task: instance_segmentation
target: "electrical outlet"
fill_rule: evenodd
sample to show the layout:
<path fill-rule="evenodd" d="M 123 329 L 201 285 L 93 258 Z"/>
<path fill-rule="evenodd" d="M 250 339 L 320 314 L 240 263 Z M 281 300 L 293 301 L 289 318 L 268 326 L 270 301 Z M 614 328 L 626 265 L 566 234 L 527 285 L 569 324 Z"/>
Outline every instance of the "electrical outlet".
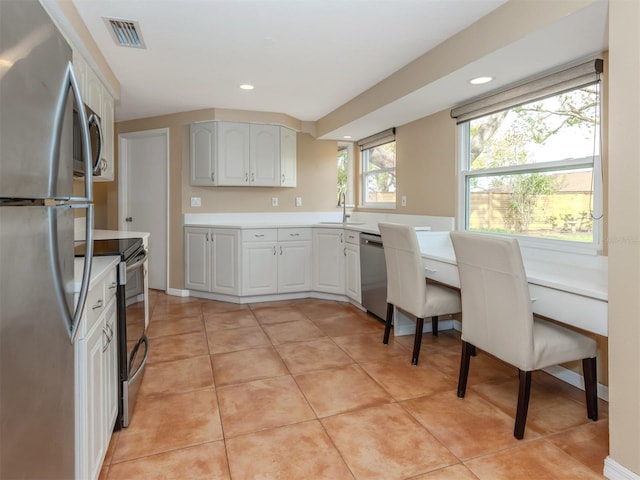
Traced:
<path fill-rule="evenodd" d="M 401 204 L 404 208 L 405 207 L 407 206 L 407 199 L 406 195 L 402 195 L 401 200 Z"/>
<path fill-rule="evenodd" d="M 278 197 L 272 197 L 272 207 L 277 207 L 278 205 Z"/>
<path fill-rule="evenodd" d="M 295 197 L 295 206 L 298 207 L 302 206 L 302 198 L 300 197 Z"/>
<path fill-rule="evenodd" d="M 199 197 L 191 197 L 191 207 L 201 207 L 201 198 Z"/>

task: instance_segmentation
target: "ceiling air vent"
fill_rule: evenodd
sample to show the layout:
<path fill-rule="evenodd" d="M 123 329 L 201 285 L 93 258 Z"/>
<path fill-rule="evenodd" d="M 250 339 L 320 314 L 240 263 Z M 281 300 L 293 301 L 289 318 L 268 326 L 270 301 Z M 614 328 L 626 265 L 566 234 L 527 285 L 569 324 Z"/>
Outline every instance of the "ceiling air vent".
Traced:
<path fill-rule="evenodd" d="M 139 25 L 137 21 L 105 18 L 104 19 L 107 24 L 112 37 L 117 45 L 126 47 L 141 48 L 146 48 L 144 41 L 141 34 Z"/>

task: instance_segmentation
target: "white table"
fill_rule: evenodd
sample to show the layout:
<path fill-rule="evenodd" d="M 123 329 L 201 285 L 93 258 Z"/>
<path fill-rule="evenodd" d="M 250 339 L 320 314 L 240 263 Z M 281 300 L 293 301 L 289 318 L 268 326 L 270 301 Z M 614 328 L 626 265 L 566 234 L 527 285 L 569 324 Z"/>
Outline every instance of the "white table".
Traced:
<path fill-rule="evenodd" d="M 605 337 L 608 336 L 608 257 L 572 254 L 534 249 L 521 248 L 531 296 L 534 301 L 532 305 L 534 313 Z M 459 288 L 460 284 L 454 251 L 448 232 L 423 232 L 418 235 L 426 278 L 448 285 Z"/>

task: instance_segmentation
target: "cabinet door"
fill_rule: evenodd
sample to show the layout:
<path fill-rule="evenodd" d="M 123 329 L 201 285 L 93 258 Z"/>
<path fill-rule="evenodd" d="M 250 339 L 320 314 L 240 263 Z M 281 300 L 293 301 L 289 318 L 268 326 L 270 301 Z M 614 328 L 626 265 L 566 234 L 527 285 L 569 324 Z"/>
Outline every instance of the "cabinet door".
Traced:
<path fill-rule="evenodd" d="M 211 291 L 215 293 L 234 295 L 239 295 L 238 263 L 239 261 L 239 235 L 237 230 L 225 229 L 212 229 L 211 234 Z"/>
<path fill-rule="evenodd" d="M 295 131 L 284 127 L 280 127 L 281 169 L 281 186 L 288 187 L 296 187 L 296 170 L 297 148 L 297 139 Z"/>
<path fill-rule="evenodd" d="M 281 185 L 280 176 L 280 127 L 275 125 L 250 124 L 251 138 L 250 184 L 253 186 L 277 186 Z"/>
<path fill-rule="evenodd" d="M 278 246 L 278 293 L 283 293 L 305 291 L 311 290 L 312 250 L 311 242 L 307 241 L 293 241 L 289 242 L 281 242 Z"/>
<path fill-rule="evenodd" d="M 113 297 L 110 304 L 107 308 L 105 314 L 103 337 L 106 342 L 106 348 L 104 352 L 104 371 L 105 393 L 105 441 L 108 446 L 110 439 L 110 435 L 115 423 L 118 411 L 118 366 L 117 343 L 117 303 L 115 297 Z"/>
<path fill-rule="evenodd" d="M 339 229 L 333 229 L 313 228 L 313 290 L 327 293 L 344 294 L 345 290 L 344 286 L 345 278 L 344 267 L 345 263 L 344 256 L 344 237 L 343 230 Z"/>
<path fill-rule="evenodd" d="M 242 295 L 257 295 L 272 294 L 277 292 L 278 275 L 277 266 L 277 248 L 276 243 L 266 242 L 258 242 L 254 243 L 243 243 L 242 250 Z"/>
<path fill-rule="evenodd" d="M 86 75 L 86 87 L 85 102 L 92 110 L 100 115 L 102 106 L 103 86 L 99 78 L 92 69 L 91 67 L 87 66 Z"/>
<path fill-rule="evenodd" d="M 211 186 L 216 184 L 216 170 L 215 166 L 216 156 L 216 122 L 204 122 L 190 125 L 190 185 Z"/>
<path fill-rule="evenodd" d="M 345 251 L 345 259 L 346 263 L 345 268 L 345 287 L 347 296 L 359 303 L 361 303 L 361 289 L 360 266 L 360 254 L 358 245 L 350 244 L 346 244 Z"/>
<path fill-rule="evenodd" d="M 217 165 L 218 169 L 217 174 L 217 185 L 223 185 L 249 186 L 250 144 L 250 124 L 245 123 L 227 122 L 219 122 L 218 126 Z"/>
<path fill-rule="evenodd" d="M 196 290 L 209 291 L 210 287 L 210 244 L 209 240 L 210 236 L 210 230 L 206 228 L 192 227 L 185 227 L 185 288 Z"/>
<path fill-rule="evenodd" d="M 78 341 L 77 360 L 78 369 L 77 378 L 77 408 L 79 412 L 78 422 L 77 455 L 77 478 L 97 479 L 100 471 L 106 446 L 105 441 L 105 405 L 104 358 L 103 349 L 104 345 L 103 320 L 95 323 L 85 338 Z"/>

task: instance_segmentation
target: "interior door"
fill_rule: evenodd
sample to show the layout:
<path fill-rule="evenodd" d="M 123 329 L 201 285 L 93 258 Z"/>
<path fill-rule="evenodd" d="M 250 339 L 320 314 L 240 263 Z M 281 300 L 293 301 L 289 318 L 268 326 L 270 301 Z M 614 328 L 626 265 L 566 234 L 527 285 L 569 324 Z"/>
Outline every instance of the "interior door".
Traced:
<path fill-rule="evenodd" d="M 167 177 L 168 153 L 168 130 L 162 129 L 123 134 L 119 136 L 119 168 L 120 194 L 119 228 L 126 231 L 150 233 L 149 244 L 149 288 L 167 290 L 167 200 L 168 196 Z"/>

